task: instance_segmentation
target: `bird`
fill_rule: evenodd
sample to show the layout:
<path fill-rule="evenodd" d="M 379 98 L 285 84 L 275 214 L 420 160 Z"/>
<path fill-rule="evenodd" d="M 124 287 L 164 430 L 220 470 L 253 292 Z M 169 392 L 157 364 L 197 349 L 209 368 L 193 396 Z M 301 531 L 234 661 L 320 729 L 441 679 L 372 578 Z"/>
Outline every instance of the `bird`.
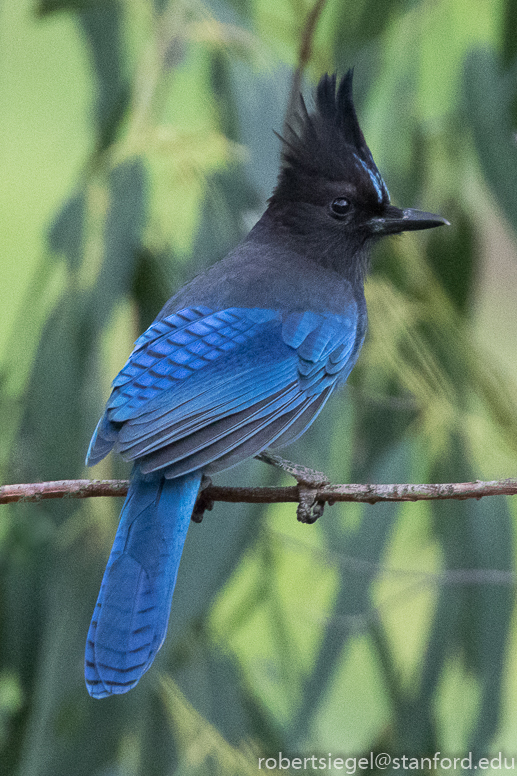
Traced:
<path fill-rule="evenodd" d="M 113 382 L 111 393 L 87 451 L 86 465 L 95 465 L 113 449 L 133 465 L 129 489 L 88 632 L 85 656 L 85 679 L 89 694 L 96 699 L 122 694 L 133 688 L 151 665 L 166 636 L 173 593 L 186 534 L 203 479 L 267 450 L 281 448 L 298 438 L 315 419 L 334 390 L 345 383 L 359 355 L 366 334 L 367 318 L 364 284 L 374 244 L 384 236 L 449 224 L 440 215 L 394 206 L 360 128 L 353 100 L 353 69 L 340 78 L 324 73 L 317 85 L 311 111 L 301 96 L 294 116 L 283 130 L 279 178 L 262 216 L 239 246 L 181 288 L 164 306 L 150 327 L 138 338 L 128 360 Z"/>

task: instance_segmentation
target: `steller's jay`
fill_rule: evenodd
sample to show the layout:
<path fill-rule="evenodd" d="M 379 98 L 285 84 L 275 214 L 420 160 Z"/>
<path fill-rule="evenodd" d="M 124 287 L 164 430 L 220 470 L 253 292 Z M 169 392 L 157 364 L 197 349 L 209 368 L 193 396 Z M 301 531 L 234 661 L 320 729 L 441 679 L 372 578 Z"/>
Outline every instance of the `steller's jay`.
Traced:
<path fill-rule="evenodd" d="M 113 382 L 113 390 L 90 443 L 86 464 L 95 465 L 113 448 L 134 464 L 129 490 L 88 633 L 85 660 L 86 685 L 91 696 L 100 698 L 129 691 L 151 665 L 166 635 L 172 597 L 185 538 L 203 475 L 226 469 L 270 447 L 282 447 L 297 438 L 312 423 L 335 388 L 345 382 L 358 357 L 365 336 L 367 316 L 363 286 L 373 244 L 384 235 L 435 227 L 448 222 L 435 214 L 394 207 L 358 123 L 352 97 L 352 74 L 350 70 L 337 86 L 336 76 L 323 75 L 317 87 L 314 112 L 310 115 L 301 99 L 298 131 L 288 127 L 277 185 L 265 212 L 244 241 L 224 259 L 196 277 L 169 300 L 146 332 L 138 339 L 129 360 Z"/>

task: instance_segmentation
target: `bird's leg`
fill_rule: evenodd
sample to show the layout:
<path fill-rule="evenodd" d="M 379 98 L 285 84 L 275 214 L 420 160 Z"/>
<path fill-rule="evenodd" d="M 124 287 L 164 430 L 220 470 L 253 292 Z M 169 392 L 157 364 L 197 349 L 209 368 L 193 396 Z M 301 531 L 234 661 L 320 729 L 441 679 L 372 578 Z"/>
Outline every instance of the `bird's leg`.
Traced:
<path fill-rule="evenodd" d="M 312 524 L 322 516 L 325 505 L 325 501 L 318 498 L 318 493 L 317 489 L 308 487 L 300 482 L 298 486 L 299 496 L 299 503 L 297 509 L 297 521 L 307 524 Z"/>
<path fill-rule="evenodd" d="M 313 524 L 323 513 L 325 502 L 317 497 L 318 488 L 327 485 L 330 481 L 324 473 L 293 463 L 269 451 L 265 451 L 256 456 L 257 459 L 274 466 L 294 477 L 298 483 L 299 499 L 297 510 L 297 518 L 301 523 Z"/>
<path fill-rule="evenodd" d="M 205 511 L 212 511 L 215 502 L 205 496 L 205 491 L 212 483 L 211 478 L 204 474 L 203 474 L 199 493 L 191 516 L 191 520 L 196 523 L 201 523 L 203 519 Z"/>
<path fill-rule="evenodd" d="M 295 464 L 267 450 L 256 456 L 258 460 L 274 466 L 294 477 L 298 483 L 302 483 L 311 486 L 315 488 L 330 484 L 328 477 L 323 473 L 298 464 Z"/>

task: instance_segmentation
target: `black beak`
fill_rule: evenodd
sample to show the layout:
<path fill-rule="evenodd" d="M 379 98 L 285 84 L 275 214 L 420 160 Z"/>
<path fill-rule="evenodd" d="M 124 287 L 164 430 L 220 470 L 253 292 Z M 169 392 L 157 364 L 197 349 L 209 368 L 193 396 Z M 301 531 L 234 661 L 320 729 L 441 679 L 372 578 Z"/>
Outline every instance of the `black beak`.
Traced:
<path fill-rule="evenodd" d="M 394 206 L 390 205 L 385 208 L 383 215 L 378 217 L 372 218 L 369 222 L 369 226 L 372 232 L 382 235 L 396 234 L 405 231 L 410 231 L 428 229 L 443 225 L 451 225 L 446 219 L 438 215 L 413 209 L 406 209 L 402 210 Z"/>

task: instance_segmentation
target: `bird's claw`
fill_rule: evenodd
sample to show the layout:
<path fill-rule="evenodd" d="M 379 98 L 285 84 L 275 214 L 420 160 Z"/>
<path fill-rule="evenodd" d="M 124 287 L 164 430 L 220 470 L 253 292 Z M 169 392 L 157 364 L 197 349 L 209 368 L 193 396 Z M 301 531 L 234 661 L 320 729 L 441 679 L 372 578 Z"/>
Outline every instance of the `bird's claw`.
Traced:
<path fill-rule="evenodd" d="M 318 498 L 318 492 L 316 488 L 308 486 L 307 483 L 299 483 L 299 503 L 297 509 L 297 521 L 307 524 L 313 524 L 322 516 L 325 505 L 325 501 Z"/>

